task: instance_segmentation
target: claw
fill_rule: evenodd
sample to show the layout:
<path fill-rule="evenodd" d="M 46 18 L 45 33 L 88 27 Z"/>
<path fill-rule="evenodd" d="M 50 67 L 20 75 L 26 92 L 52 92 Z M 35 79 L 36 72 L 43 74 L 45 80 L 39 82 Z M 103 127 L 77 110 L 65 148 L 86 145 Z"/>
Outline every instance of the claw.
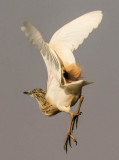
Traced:
<path fill-rule="evenodd" d="M 76 121 L 76 128 L 77 130 L 78 122 L 78 116 L 82 114 L 82 112 L 78 113 L 77 112 L 74 116 L 72 123 L 71 130 L 72 132 L 74 129 L 74 125 Z"/>
<path fill-rule="evenodd" d="M 77 146 L 77 142 L 75 138 L 70 134 L 71 137 L 76 144 Z"/>
<path fill-rule="evenodd" d="M 71 137 L 69 135 L 69 144 L 72 149 L 71 141 Z"/>
<path fill-rule="evenodd" d="M 64 151 L 65 149 L 67 154 L 67 149 L 68 141 L 71 148 L 72 148 L 71 143 L 71 139 L 73 139 L 73 140 L 76 144 L 77 146 L 77 141 L 76 140 L 72 135 L 71 133 L 67 133 L 67 135 L 64 146 Z"/>

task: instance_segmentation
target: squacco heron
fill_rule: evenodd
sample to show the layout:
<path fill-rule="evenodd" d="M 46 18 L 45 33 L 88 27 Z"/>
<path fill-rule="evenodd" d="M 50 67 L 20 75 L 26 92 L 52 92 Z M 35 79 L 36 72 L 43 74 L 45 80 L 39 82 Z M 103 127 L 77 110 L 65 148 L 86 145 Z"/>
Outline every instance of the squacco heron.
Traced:
<path fill-rule="evenodd" d="M 71 119 L 67 133 L 66 139 L 64 144 L 64 148 L 67 152 L 67 148 L 68 142 L 71 147 L 71 138 L 77 145 L 77 142 L 72 133 L 75 123 L 77 127 L 78 117 L 81 114 L 80 109 L 83 100 L 82 91 L 82 87 L 91 83 L 86 81 L 82 79 L 81 72 L 82 71 L 81 67 L 76 64 L 75 58 L 72 52 L 77 49 L 83 42 L 93 30 L 97 28 L 100 23 L 102 19 L 103 15 L 101 11 L 94 11 L 83 15 L 76 19 L 65 25 L 60 29 L 54 33 L 49 43 L 46 43 L 43 39 L 40 33 L 32 24 L 28 22 L 24 22 L 24 24 L 21 29 L 29 39 L 32 44 L 36 46 L 36 47 L 40 52 L 43 58 L 47 68 L 48 76 L 47 87 L 46 91 L 39 89 L 35 89 L 31 91 L 23 93 L 33 96 L 38 102 L 39 107 L 44 114 L 48 116 L 52 116 L 60 112 L 64 112 L 68 113 L 71 117 Z M 75 114 L 70 111 L 70 107 L 75 105 L 79 98 L 80 102 L 77 110 Z"/>

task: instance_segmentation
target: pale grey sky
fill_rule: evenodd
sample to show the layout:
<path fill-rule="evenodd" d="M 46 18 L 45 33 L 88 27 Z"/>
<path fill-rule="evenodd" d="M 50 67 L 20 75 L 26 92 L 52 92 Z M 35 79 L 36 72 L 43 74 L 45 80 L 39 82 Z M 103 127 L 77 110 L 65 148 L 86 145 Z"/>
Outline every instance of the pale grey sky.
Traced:
<path fill-rule="evenodd" d="M 46 160 L 46 159 L 50 160 L 54 159 L 59 160 L 68 159 L 72 160 L 76 159 L 85 160 L 119 160 L 119 112 L 119 55 L 119 1 L 117 0 L 8 0 L 1 0 L 0 3 L 0 160 Z M 30 97 L 21 93 L 26 90 L 31 90 L 35 88 L 46 89 L 47 74 L 45 65 L 39 52 L 30 44 L 21 31 L 20 28 L 24 20 L 30 21 L 37 27 L 47 42 L 49 41 L 54 32 L 65 24 L 85 13 L 95 10 L 102 10 L 104 15 L 101 25 L 84 41 L 83 45 L 79 47 L 75 54 L 76 59 L 83 68 L 83 74 L 87 80 L 95 82 L 94 84 L 83 88 L 84 101 L 81 110 L 83 113 L 79 120 L 78 129 L 73 133 L 78 142 L 77 147 L 72 142 L 73 148 L 68 150 L 67 156 L 63 148 L 64 142 L 70 119 L 69 115 L 62 113 L 52 117 L 47 117 L 42 114 L 39 109 L 36 101 Z M 77 106 L 77 105 L 71 110 L 75 111 Z"/>

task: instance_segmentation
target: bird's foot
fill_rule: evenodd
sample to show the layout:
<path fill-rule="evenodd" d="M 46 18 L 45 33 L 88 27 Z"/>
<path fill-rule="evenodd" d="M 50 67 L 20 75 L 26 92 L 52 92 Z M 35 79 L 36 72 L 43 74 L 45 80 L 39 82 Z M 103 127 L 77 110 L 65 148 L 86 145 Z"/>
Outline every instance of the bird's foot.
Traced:
<path fill-rule="evenodd" d="M 84 99 L 83 95 L 82 97 L 81 95 L 79 105 L 75 114 L 72 121 L 71 131 L 73 132 L 75 123 L 76 123 L 76 128 L 77 130 L 78 120 L 78 116 L 82 114 L 82 112 L 80 112 L 81 105 Z"/>
<path fill-rule="evenodd" d="M 82 114 L 82 112 L 76 112 L 73 118 L 71 129 L 72 133 L 73 132 L 75 123 L 76 123 L 76 128 L 77 130 L 78 120 L 78 116 Z"/>
<path fill-rule="evenodd" d="M 71 142 L 71 138 L 76 144 L 77 146 L 77 141 L 76 140 L 72 135 L 70 131 L 69 132 L 68 130 L 67 135 L 64 145 L 64 151 L 65 149 L 67 154 L 67 146 L 69 142 L 69 144 L 72 149 Z"/>

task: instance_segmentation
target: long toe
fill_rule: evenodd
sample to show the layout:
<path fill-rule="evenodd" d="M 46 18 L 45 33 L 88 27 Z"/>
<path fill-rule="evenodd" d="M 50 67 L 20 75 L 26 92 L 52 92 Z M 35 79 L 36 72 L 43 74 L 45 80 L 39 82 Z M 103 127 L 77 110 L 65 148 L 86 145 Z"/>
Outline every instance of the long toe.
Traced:
<path fill-rule="evenodd" d="M 67 147 L 69 142 L 69 144 L 72 149 L 71 142 L 71 138 L 76 144 L 77 146 L 77 141 L 76 140 L 71 133 L 67 133 L 67 135 L 64 145 L 64 151 L 65 149 L 67 154 Z"/>
<path fill-rule="evenodd" d="M 78 112 L 80 113 L 75 113 L 72 123 L 71 128 L 71 132 L 73 132 L 74 128 L 75 123 L 76 124 L 76 128 L 77 130 L 78 122 L 78 116 L 82 114 L 82 112 Z"/>

